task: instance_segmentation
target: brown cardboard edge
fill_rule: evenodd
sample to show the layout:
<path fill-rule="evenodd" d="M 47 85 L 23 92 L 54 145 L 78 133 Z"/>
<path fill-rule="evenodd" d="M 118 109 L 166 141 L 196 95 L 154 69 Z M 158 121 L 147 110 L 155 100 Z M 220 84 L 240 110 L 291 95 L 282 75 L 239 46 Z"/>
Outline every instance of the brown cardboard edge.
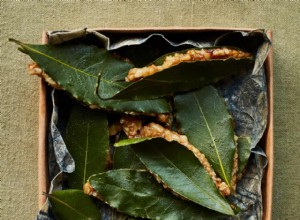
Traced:
<path fill-rule="evenodd" d="M 264 136 L 265 149 L 268 160 L 268 165 L 265 172 L 262 186 L 263 196 L 263 220 L 271 220 L 272 216 L 272 204 L 273 182 L 274 145 L 273 134 L 274 131 L 273 124 L 273 52 L 272 46 L 265 63 L 266 73 L 267 71 L 268 97 L 268 102 L 269 110 L 267 127 Z M 40 95 L 39 102 L 39 134 L 38 165 L 38 171 L 39 209 L 41 209 L 46 200 L 46 197 L 42 195 L 42 192 L 47 192 L 49 183 L 48 179 L 47 158 L 46 151 L 47 123 L 46 83 L 41 80 L 39 93 Z M 222 28 L 202 27 L 200 28 L 169 27 L 165 28 L 113 28 L 91 29 L 88 30 L 101 31 L 105 31 L 113 33 L 133 33 L 140 32 L 144 33 L 156 31 L 177 33 L 180 32 L 209 31 L 251 31 L 256 29 L 254 28 Z M 43 32 L 42 41 L 45 45 L 48 41 L 47 31 Z M 272 40 L 272 33 L 269 29 L 267 32 L 268 37 Z"/>
<path fill-rule="evenodd" d="M 177 26 L 179 27 L 159 27 L 161 28 L 156 27 L 136 28 L 100 28 L 102 29 L 96 28 L 89 29 L 87 30 L 94 31 L 101 31 L 115 33 L 135 33 L 139 32 L 140 33 L 144 33 L 156 31 L 163 32 L 170 32 L 174 33 L 181 32 L 188 32 L 186 33 L 197 31 L 246 31 L 250 31 L 258 29 L 259 28 L 236 28 L 216 27 L 181 27 Z"/>
<path fill-rule="evenodd" d="M 40 210 L 46 201 L 46 196 L 42 194 L 48 192 L 49 181 L 48 178 L 48 174 L 47 151 L 47 133 L 48 121 L 47 112 L 46 83 L 41 79 L 39 83 L 39 129 L 38 134 L 39 132 L 38 147 L 38 206 Z M 43 32 L 42 37 L 42 42 L 43 44 L 47 44 L 48 40 L 47 32 Z"/>

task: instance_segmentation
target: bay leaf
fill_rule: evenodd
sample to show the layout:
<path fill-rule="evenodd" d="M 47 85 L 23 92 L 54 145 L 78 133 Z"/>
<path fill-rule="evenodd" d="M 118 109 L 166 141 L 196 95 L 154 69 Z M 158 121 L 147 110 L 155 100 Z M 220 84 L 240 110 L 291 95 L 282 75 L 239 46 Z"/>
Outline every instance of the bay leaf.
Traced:
<path fill-rule="evenodd" d="M 214 182 L 195 156 L 187 149 L 177 142 L 169 142 L 161 138 L 154 138 L 149 140 L 145 140 L 141 142 L 131 145 L 135 153 L 146 167 L 152 173 L 170 189 L 177 194 L 200 205 L 210 209 L 225 214 L 230 215 L 234 214 L 230 206 L 216 187 Z"/>
<path fill-rule="evenodd" d="M 141 163 L 140 159 L 136 156 L 134 152 L 130 146 L 126 146 L 122 147 L 118 147 L 114 149 L 113 158 L 113 169 L 123 169 L 125 168 L 138 170 L 141 169 L 145 169 L 145 166 Z"/>
<path fill-rule="evenodd" d="M 82 189 L 89 176 L 95 173 L 104 172 L 107 164 L 109 145 L 108 123 L 105 112 L 92 110 L 78 104 L 72 108 L 66 130 L 65 141 L 67 147 L 75 162 L 75 171 L 68 175 L 68 183 L 70 188 L 75 189 Z"/>
<path fill-rule="evenodd" d="M 111 206 L 115 208 L 119 211 L 135 217 L 139 217 L 153 219 L 158 219 L 183 220 L 187 219 L 196 220 L 217 219 L 223 215 L 207 209 L 188 201 L 186 201 L 176 197 L 166 190 L 146 171 L 126 169 L 120 169 L 118 170 L 112 170 L 104 173 L 93 175 L 89 178 L 88 183 L 98 193 L 100 198 Z"/>
<path fill-rule="evenodd" d="M 101 220 L 101 216 L 99 211 L 96 206 L 93 202 L 92 199 L 81 190 L 60 190 L 56 191 L 49 195 L 47 195 L 51 204 L 53 212 L 57 219 L 64 220 Z"/>
<path fill-rule="evenodd" d="M 142 162 L 140 160 L 136 155 L 133 150 L 130 146 L 130 144 L 136 142 L 134 141 L 140 142 L 145 140 L 148 138 L 136 138 L 128 139 L 126 135 L 125 134 L 121 134 L 117 142 L 113 144 L 114 148 L 113 155 L 113 169 L 125 169 L 125 168 L 129 169 L 133 169 L 137 170 L 142 169 L 146 169 Z M 119 147 L 118 144 L 121 144 L 122 147 Z"/>
<path fill-rule="evenodd" d="M 126 81 L 116 77 L 112 72 L 107 72 L 103 74 L 101 78 L 98 92 L 101 98 L 106 99 L 132 99 L 136 100 L 149 99 L 154 99 L 160 97 L 171 95 L 177 92 L 186 91 L 202 87 L 204 85 L 215 82 L 231 75 L 240 74 L 253 67 L 253 60 L 249 58 L 236 59 L 232 58 L 221 58 L 217 59 L 214 59 L 202 61 L 197 61 L 183 62 L 154 74 L 143 78 L 134 82 L 124 82 Z M 147 66 L 155 65 L 156 66 L 162 65 L 167 56 L 174 56 L 175 53 L 166 54 Z M 187 50 L 175 52 L 180 54 L 186 53 Z M 211 47 L 202 49 L 212 50 L 217 48 L 209 48 Z"/>
<path fill-rule="evenodd" d="M 225 181 L 228 186 L 230 186 L 233 164 L 233 159 L 236 147 L 235 146 L 233 127 L 233 121 L 231 116 L 228 112 L 224 99 L 220 97 L 216 89 L 211 86 L 206 86 L 200 90 L 193 92 L 175 96 L 174 101 L 176 118 L 182 133 L 188 137 L 189 142 L 201 151 L 206 157 L 217 174 Z"/>
<path fill-rule="evenodd" d="M 121 76 L 126 75 L 129 69 L 133 67 L 132 65 L 127 62 L 114 58 L 107 50 L 91 45 L 66 43 L 58 45 L 38 45 L 26 44 L 16 40 L 10 39 L 19 45 L 19 50 L 24 53 L 29 55 L 35 62 L 37 62 L 50 78 L 57 84 L 59 88 L 65 90 L 75 98 L 85 104 L 95 108 L 101 108 L 116 111 L 120 111 L 156 113 L 164 113 L 169 112 L 169 105 L 165 99 L 149 100 L 140 101 L 136 102 L 127 100 L 109 100 L 105 101 L 100 99 L 96 94 L 96 90 L 99 76 L 108 72 L 113 75 L 112 79 L 116 80 Z"/>
<path fill-rule="evenodd" d="M 240 175 L 244 170 L 248 162 L 251 152 L 251 141 L 249 137 L 238 137 L 237 141 L 238 157 L 238 175 Z"/>

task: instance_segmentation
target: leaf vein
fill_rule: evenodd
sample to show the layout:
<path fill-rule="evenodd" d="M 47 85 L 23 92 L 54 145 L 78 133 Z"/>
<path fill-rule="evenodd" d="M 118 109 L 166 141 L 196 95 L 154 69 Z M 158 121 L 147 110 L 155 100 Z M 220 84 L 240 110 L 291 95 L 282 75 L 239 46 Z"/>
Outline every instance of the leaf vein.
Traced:
<path fill-rule="evenodd" d="M 225 181 L 230 188 L 230 184 L 228 180 L 225 172 L 224 167 L 219 154 L 218 148 L 214 139 L 212 132 L 208 123 L 206 119 L 206 117 L 196 96 L 194 92 L 193 94 L 195 99 L 197 103 L 198 108 L 201 113 L 207 128 L 210 136 L 212 140 L 217 156 L 219 163 L 221 169 L 225 179 Z"/>

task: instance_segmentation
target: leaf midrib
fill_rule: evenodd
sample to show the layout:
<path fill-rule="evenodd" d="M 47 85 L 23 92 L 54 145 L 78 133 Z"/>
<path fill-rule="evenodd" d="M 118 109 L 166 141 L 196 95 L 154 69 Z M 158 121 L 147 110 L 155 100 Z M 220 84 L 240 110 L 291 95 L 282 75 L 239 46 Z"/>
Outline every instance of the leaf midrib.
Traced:
<path fill-rule="evenodd" d="M 90 77 L 96 78 L 98 77 L 94 75 L 86 72 L 70 65 L 56 58 L 46 54 L 33 48 L 32 48 L 25 44 L 20 42 L 19 44 L 23 47 L 27 49 L 28 50 L 43 56 L 48 58 L 54 61 L 71 69 L 75 70 L 75 71 L 83 74 Z"/>
<path fill-rule="evenodd" d="M 82 70 L 72 66 L 56 58 L 46 54 L 33 48 L 32 48 L 25 44 L 21 43 L 20 43 L 22 47 L 25 47 L 26 49 L 31 51 L 40 55 L 48 58 L 56 62 L 69 68 L 74 70 L 75 71 L 90 77 L 94 78 L 98 78 L 98 77 L 90 73 L 88 73 Z M 119 84 L 112 81 L 104 80 L 106 79 L 100 79 L 103 81 L 108 84 L 110 84 L 116 86 L 117 86 L 123 89 L 127 87 L 120 85 Z"/>
<path fill-rule="evenodd" d="M 196 184 L 197 189 L 207 195 L 211 200 L 215 201 L 215 203 L 220 205 L 227 210 L 227 208 L 222 205 L 223 204 L 218 203 L 218 201 L 211 197 L 211 195 L 207 193 L 207 191 L 200 187 L 188 176 L 178 167 L 171 161 L 162 153 L 156 149 L 155 149 L 158 153 L 164 157 L 167 161 L 168 162 L 176 169 L 178 170 L 185 176 L 193 183 L 194 183 L 195 186 Z M 187 198 L 188 199 L 190 199 L 181 194 L 180 195 Z M 202 204 L 201 204 L 201 205 L 205 206 Z"/>
<path fill-rule="evenodd" d="M 225 179 L 226 184 L 230 187 L 230 184 L 227 178 L 222 161 L 220 157 L 217 145 L 213 137 L 213 135 L 211 131 L 210 127 L 207 121 L 205 116 L 198 99 L 195 93 L 193 93 L 195 99 L 197 103 L 197 105 L 200 111 L 205 123 L 207 128 L 212 141 L 214 146 L 214 148 L 216 152 L 220 167 Z"/>
<path fill-rule="evenodd" d="M 74 208 L 65 202 L 61 200 L 55 196 L 53 195 L 49 195 L 50 198 L 63 205 L 64 206 L 65 206 L 75 212 L 81 216 L 82 216 L 87 219 L 92 219 L 82 213 L 78 211 Z"/>

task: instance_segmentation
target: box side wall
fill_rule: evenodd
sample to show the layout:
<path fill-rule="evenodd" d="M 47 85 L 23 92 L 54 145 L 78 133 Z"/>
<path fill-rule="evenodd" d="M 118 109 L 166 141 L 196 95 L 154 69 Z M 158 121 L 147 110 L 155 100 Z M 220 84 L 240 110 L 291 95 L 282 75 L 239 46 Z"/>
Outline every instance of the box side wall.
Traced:
<path fill-rule="evenodd" d="M 46 84 L 41 78 L 39 88 L 39 136 L 38 145 L 39 143 L 38 152 L 38 205 L 39 209 L 41 209 L 46 200 L 46 196 L 42 194 L 44 193 L 43 192 L 47 193 L 48 191 L 49 186 L 48 173 L 47 150 L 47 130 L 48 124 L 47 97 Z M 48 40 L 47 32 L 43 32 L 42 38 L 42 42 L 43 44 L 47 44 Z"/>
<path fill-rule="evenodd" d="M 274 75 L 273 70 L 273 48 L 271 47 L 270 51 L 265 63 L 265 67 L 267 75 L 268 93 L 268 122 L 266 130 L 262 141 L 265 145 L 265 151 L 268 158 L 268 165 L 265 171 L 264 177 L 262 185 L 264 214 L 263 217 L 264 220 L 272 220 L 272 206 L 273 184 L 274 160 L 274 134 L 273 113 L 274 105 L 273 100 L 274 102 L 273 91 L 273 79 Z M 270 40 L 272 40 L 272 32 L 268 31 L 267 33 Z"/>

